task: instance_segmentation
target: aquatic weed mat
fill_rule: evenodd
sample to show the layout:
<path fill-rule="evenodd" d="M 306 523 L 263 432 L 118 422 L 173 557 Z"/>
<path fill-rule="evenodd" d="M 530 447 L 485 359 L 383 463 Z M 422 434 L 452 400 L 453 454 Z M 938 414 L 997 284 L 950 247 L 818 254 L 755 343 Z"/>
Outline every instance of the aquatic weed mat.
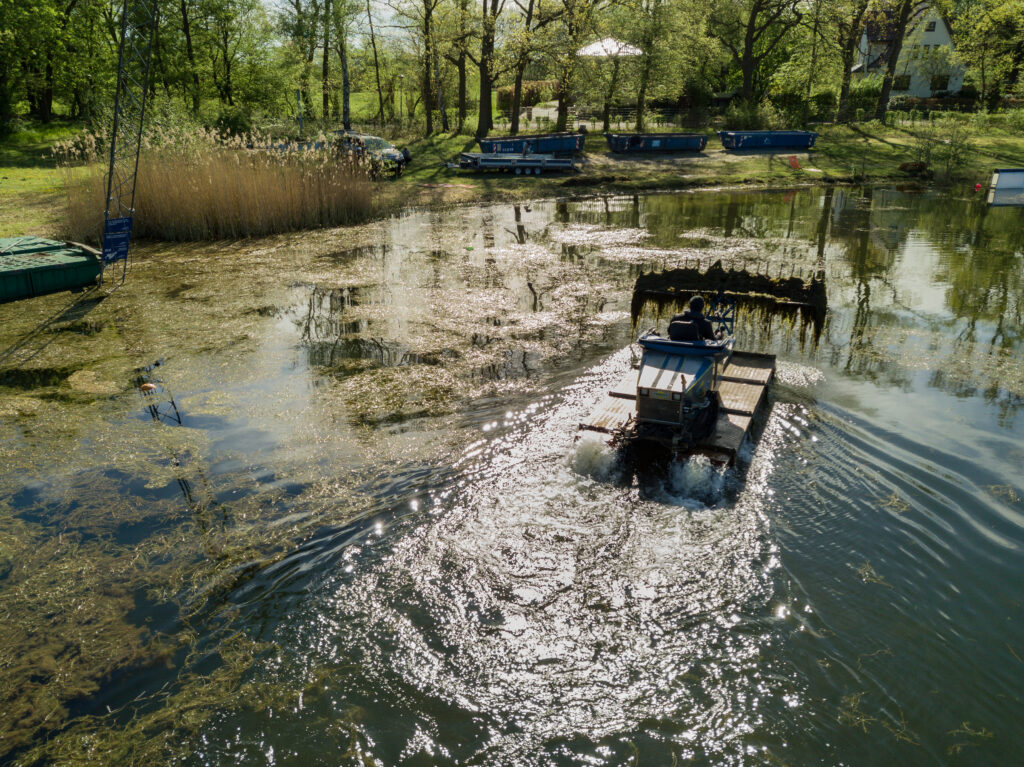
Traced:
<path fill-rule="evenodd" d="M 516 245 L 465 249 L 457 226 L 427 247 L 393 257 L 383 224 L 344 230 L 344 248 L 337 247 L 337 233 L 196 246 L 153 245 L 139 248 L 125 285 L 69 315 L 67 293 L 0 308 L 0 344 L 16 353 L 0 374 L 0 416 L 6 424 L 0 450 L 8 471 L 0 479 L 4 634 L 3 751 L 24 762 L 117 761 L 125 754 L 162 760 L 177 731 L 195 732 L 211 709 L 258 699 L 240 686 L 248 650 L 235 652 L 209 624 L 198 630 L 196 614 L 224 608 L 219 597 L 320 525 L 364 515 L 372 505 L 359 488 L 392 467 L 448 450 L 444 429 L 436 439 L 409 441 L 396 432 L 383 445 L 373 430 L 410 418 L 451 418 L 467 399 L 541 385 L 536 374 L 548 361 L 590 346 L 608 331 L 614 338 L 626 315 L 602 310 L 616 288 L 572 262 L 527 263 Z M 438 249 L 468 254 L 456 271 L 437 271 L 430 263 Z M 373 470 L 347 466 L 343 476 L 324 477 L 324 463 L 357 458 Z M 269 472 L 259 468 L 267 451 L 289 457 Z M 126 678 L 140 681 L 145 701 L 123 691 Z M 324 345 L 352 352 L 352 358 L 323 356 Z M 355 302 L 331 302 L 344 290 L 359 297 Z M 337 442 L 339 425 L 352 438 Z"/>

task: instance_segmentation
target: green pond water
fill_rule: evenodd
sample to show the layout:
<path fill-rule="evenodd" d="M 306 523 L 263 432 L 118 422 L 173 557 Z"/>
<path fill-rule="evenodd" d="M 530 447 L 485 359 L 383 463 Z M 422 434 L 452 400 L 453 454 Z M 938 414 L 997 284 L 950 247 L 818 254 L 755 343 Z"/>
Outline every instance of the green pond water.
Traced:
<path fill-rule="evenodd" d="M 140 247 L 124 286 L 0 305 L 0 764 L 353 765 L 988 765 L 1020 763 L 1024 733 L 1024 208 L 990 208 L 972 196 L 875 187 L 657 195 L 415 212 L 371 225 L 239 243 Z M 695 460 L 663 472 L 627 474 L 600 439 L 577 436 L 576 425 L 631 364 L 629 345 L 637 330 L 663 323 L 672 307 L 650 304 L 631 318 L 634 280 L 642 272 L 723 259 L 775 275 L 826 273 L 830 309 L 824 325 L 757 305 L 740 305 L 737 347 L 777 354 L 778 376 L 761 432 L 727 471 Z"/>

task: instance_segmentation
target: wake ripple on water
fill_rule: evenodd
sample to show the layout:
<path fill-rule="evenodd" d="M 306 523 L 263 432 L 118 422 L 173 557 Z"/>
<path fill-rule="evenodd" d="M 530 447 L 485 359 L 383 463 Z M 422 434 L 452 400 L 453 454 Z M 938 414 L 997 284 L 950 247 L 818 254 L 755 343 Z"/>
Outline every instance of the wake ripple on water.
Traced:
<path fill-rule="evenodd" d="M 1020 636 L 1011 616 L 1020 608 L 1019 590 L 1007 585 L 1019 582 L 1020 551 L 1024 551 L 1024 517 L 1005 501 L 1017 495 L 1005 478 L 981 461 L 966 460 L 987 437 L 962 427 L 955 443 L 936 445 L 917 441 L 910 430 L 890 431 L 880 422 L 834 406 L 789 407 L 786 415 L 807 437 L 795 445 L 791 457 L 807 456 L 776 477 L 776 490 L 782 498 L 775 527 L 792 593 L 788 602 L 808 605 L 807 629 L 791 641 L 790 652 L 819 701 L 807 709 L 806 730 L 822 740 L 804 744 L 808 758 L 826 746 L 852 763 L 996 764 L 1013 751 L 1014 729 L 1005 727 L 1005 704 L 1018 695 L 1004 668 L 1021 662 L 1013 649 Z M 970 763 L 954 759 L 967 738 L 972 746 L 986 738 L 986 756 Z"/>
<path fill-rule="evenodd" d="M 753 462 L 749 489 L 739 493 L 735 503 L 723 503 L 726 474 L 699 459 L 673 469 L 657 493 L 609 480 L 615 473 L 615 458 L 600 440 L 584 439 L 573 445 L 575 425 L 586 403 L 570 389 L 561 403 L 551 402 L 528 422 L 483 446 L 476 445 L 463 474 L 472 478 L 438 494 L 429 513 L 396 537 L 344 556 L 345 563 L 316 583 L 272 634 L 276 645 L 294 656 L 276 668 L 305 669 L 298 685 L 323 677 L 324 669 L 349 669 L 324 688 L 334 710 L 363 710 L 356 728 L 362 746 L 387 764 L 421 753 L 434 761 L 498 764 L 620 763 L 634 752 L 661 764 L 683 755 L 722 763 L 741 762 L 754 732 L 761 743 L 773 739 L 764 712 L 794 696 L 791 684 L 770 661 L 776 632 L 771 608 L 778 562 L 768 533 L 762 498 L 772 461 Z"/>

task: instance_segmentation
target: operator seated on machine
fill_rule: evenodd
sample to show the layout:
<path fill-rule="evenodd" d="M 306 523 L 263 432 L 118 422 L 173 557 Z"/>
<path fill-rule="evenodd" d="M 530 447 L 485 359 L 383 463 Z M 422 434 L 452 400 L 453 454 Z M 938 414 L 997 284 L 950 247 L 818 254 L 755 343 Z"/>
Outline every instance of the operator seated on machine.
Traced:
<path fill-rule="evenodd" d="M 687 311 L 673 316 L 669 324 L 669 339 L 675 341 L 687 341 L 718 340 L 711 323 L 703 314 L 705 302 L 701 295 L 694 295 L 689 302 L 689 307 Z"/>

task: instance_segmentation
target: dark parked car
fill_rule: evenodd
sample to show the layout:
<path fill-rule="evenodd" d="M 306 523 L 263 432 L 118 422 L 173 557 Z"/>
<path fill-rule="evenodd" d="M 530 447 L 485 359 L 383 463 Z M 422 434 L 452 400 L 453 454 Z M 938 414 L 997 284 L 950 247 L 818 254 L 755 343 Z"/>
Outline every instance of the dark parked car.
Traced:
<path fill-rule="evenodd" d="M 355 132 L 341 130 L 334 133 L 339 137 L 338 141 L 344 149 L 353 151 L 358 154 L 362 154 L 378 165 L 381 172 L 392 172 L 396 175 L 400 175 L 411 160 L 411 154 L 407 148 L 399 149 L 383 138 Z"/>

